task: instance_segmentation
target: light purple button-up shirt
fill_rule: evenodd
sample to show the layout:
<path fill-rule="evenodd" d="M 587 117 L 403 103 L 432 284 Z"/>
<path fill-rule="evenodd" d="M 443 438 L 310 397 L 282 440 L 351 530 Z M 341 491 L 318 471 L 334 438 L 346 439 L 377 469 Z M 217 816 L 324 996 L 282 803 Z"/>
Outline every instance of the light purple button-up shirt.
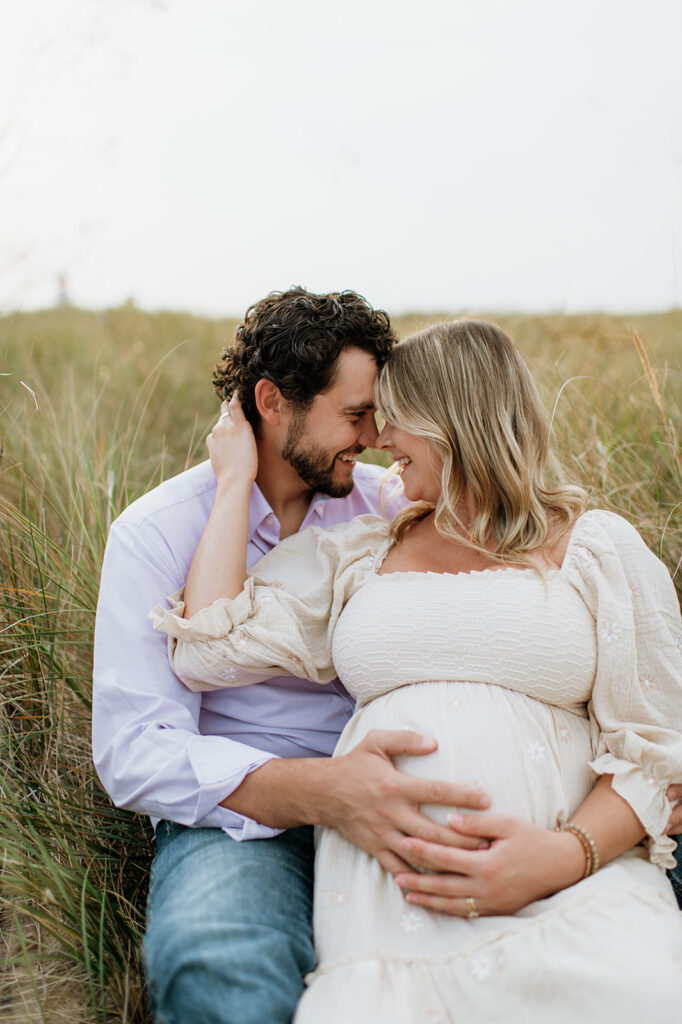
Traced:
<path fill-rule="evenodd" d="M 116 805 L 190 826 L 218 826 L 236 839 L 263 838 L 279 833 L 219 805 L 250 772 L 272 758 L 330 755 L 354 705 L 339 682 L 324 686 L 300 679 L 278 677 L 259 684 L 203 694 L 190 692 L 172 673 L 167 656 L 166 637 L 153 629 L 148 619 L 150 609 L 183 585 L 213 503 L 216 479 L 208 461 L 169 480 L 132 504 L 113 524 L 104 559 L 95 631 L 93 714 L 93 748 L 95 764 L 103 784 Z M 340 500 L 317 494 L 313 499 L 301 527 L 330 526 L 381 508 L 383 469 L 358 463 L 354 470 L 355 490 Z M 253 564 L 279 542 L 279 523 L 256 484 L 251 494 L 247 564 Z"/>

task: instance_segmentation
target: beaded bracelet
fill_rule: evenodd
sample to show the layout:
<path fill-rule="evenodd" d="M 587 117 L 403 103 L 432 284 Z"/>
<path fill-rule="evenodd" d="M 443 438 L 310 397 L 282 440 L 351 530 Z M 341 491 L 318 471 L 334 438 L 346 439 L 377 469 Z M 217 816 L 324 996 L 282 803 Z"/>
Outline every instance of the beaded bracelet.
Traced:
<path fill-rule="evenodd" d="M 572 823 L 568 823 L 554 829 L 558 832 L 567 831 L 575 835 L 580 842 L 585 855 L 585 870 L 582 876 L 583 879 L 595 873 L 599 867 L 599 857 L 595 842 L 589 833 L 582 827 Z"/>

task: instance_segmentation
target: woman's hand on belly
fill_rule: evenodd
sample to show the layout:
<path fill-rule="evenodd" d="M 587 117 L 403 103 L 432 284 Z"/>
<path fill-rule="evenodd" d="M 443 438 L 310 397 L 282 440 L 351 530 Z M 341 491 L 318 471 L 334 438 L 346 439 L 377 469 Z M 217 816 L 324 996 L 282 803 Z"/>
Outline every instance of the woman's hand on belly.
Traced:
<path fill-rule="evenodd" d="M 468 917 L 473 909 L 478 915 L 509 914 L 575 883 L 583 876 L 585 857 L 581 846 L 569 833 L 552 831 L 512 816 L 484 814 L 451 817 L 452 827 L 463 834 L 490 839 L 490 848 L 475 851 L 437 848 L 420 840 L 410 839 L 403 842 L 404 857 L 416 868 L 433 871 L 435 865 L 443 874 L 400 873 L 395 879 L 404 891 L 409 902 L 455 916 Z"/>

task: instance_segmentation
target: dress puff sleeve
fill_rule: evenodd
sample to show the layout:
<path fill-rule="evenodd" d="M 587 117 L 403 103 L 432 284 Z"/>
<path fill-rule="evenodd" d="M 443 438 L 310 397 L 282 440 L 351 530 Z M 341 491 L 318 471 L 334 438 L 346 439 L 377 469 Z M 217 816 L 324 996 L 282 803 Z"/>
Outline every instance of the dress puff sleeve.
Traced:
<path fill-rule="evenodd" d="M 613 775 L 613 788 L 631 806 L 647 833 L 651 861 L 665 868 L 674 867 L 675 841 L 664 833 L 671 810 L 665 791 L 671 783 L 682 783 L 682 624 L 677 596 L 667 569 L 646 546 L 636 530 L 619 515 L 598 510 L 585 513 L 577 523 L 567 552 L 565 570 L 595 619 L 597 639 L 597 669 L 589 707 L 594 757 L 591 766 L 595 773 Z"/>
<path fill-rule="evenodd" d="M 193 691 L 210 691 L 260 682 L 277 675 L 288 675 L 327 684 L 337 676 L 331 661 L 331 638 L 342 608 L 372 570 L 377 553 L 385 545 L 389 527 L 387 521 L 376 515 L 362 515 L 348 523 L 328 528 L 310 527 L 284 540 L 249 570 L 243 591 L 234 599 L 220 599 L 185 620 L 182 590 L 170 598 L 171 609 L 158 606 L 149 614 L 155 628 L 167 634 L 169 656 L 174 673 Z"/>

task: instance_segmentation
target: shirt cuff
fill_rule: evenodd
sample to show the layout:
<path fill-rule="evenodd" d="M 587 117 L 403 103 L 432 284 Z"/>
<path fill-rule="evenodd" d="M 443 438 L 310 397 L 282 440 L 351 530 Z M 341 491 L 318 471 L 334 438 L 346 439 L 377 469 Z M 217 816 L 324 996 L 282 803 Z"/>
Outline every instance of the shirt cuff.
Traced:
<path fill-rule="evenodd" d="M 202 820 L 197 823 L 197 827 L 215 827 L 219 828 L 235 841 L 241 841 L 272 838 L 280 834 L 285 830 L 262 825 L 247 817 L 239 815 L 227 808 L 218 806 Z"/>
<path fill-rule="evenodd" d="M 197 826 L 220 827 L 234 839 L 263 838 L 279 834 L 282 830 L 260 825 L 251 819 L 219 805 L 227 797 L 239 786 L 246 776 L 270 760 L 277 759 L 277 755 L 247 747 L 251 758 L 236 765 L 226 764 L 225 751 L 225 738 L 218 736 L 196 736 L 189 742 L 188 755 L 192 770 L 198 785 L 198 794 L 193 819 Z M 240 751 L 246 748 L 240 744 Z"/>

